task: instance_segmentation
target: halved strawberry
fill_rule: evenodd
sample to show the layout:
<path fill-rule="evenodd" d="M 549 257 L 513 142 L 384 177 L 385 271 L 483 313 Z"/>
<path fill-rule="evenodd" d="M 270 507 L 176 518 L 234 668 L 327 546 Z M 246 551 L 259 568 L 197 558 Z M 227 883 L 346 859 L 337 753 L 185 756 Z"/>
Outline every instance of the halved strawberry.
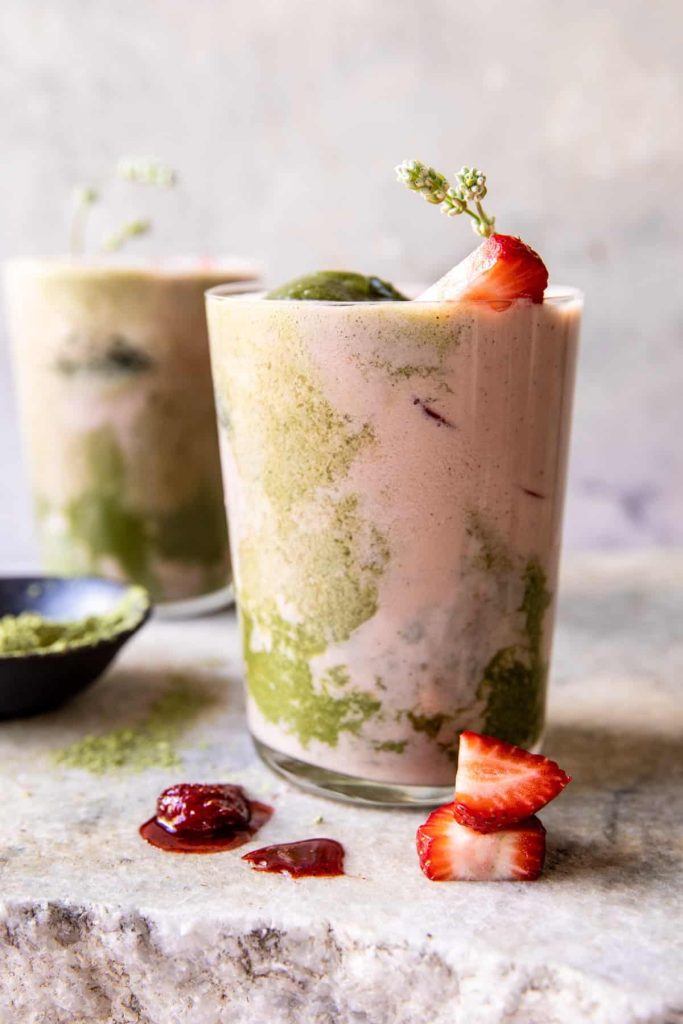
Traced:
<path fill-rule="evenodd" d="M 534 814 L 558 795 L 572 779 L 553 761 L 497 739 L 465 730 L 460 737 L 457 772 L 455 782 L 454 815 L 460 823 L 485 833 L 504 828 Z"/>
<path fill-rule="evenodd" d="M 431 813 L 425 823 L 418 828 L 416 840 L 420 868 L 428 878 L 435 881 L 530 881 L 539 878 L 545 859 L 545 829 L 537 818 L 531 817 L 506 829 L 484 835 L 460 824 L 455 818 L 453 804 L 446 804 Z"/>
<path fill-rule="evenodd" d="M 419 300 L 477 300 L 489 302 L 497 309 L 503 309 L 513 300 L 524 298 L 540 304 L 543 300 L 543 295 L 548 283 L 548 272 L 540 256 L 520 239 L 511 235 L 493 234 L 468 256 L 420 296 Z"/>

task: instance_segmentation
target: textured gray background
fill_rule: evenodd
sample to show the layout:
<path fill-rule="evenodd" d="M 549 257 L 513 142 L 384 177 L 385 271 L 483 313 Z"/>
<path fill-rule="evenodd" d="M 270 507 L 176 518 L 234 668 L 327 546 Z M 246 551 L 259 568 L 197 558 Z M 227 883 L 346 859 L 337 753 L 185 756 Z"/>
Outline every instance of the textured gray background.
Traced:
<path fill-rule="evenodd" d="M 93 224 L 93 241 L 123 213 L 152 211 L 158 227 L 153 238 L 136 244 L 137 251 L 235 251 L 265 258 L 273 281 L 314 268 L 344 266 L 404 280 L 434 280 L 475 242 L 467 226 L 444 218 L 393 183 L 392 166 L 406 156 L 419 156 L 448 171 L 466 162 L 486 169 L 500 229 L 520 234 L 542 252 L 555 280 L 586 290 L 587 307 L 577 403 L 566 539 L 574 547 L 683 543 L 683 359 L 681 355 L 681 157 L 680 0 L 571 0 L 323 0 L 191 0 L 3 0 L 0 9 L 0 256 L 59 251 L 65 246 L 65 202 L 74 183 L 104 180 L 120 154 L 154 154 L 180 168 L 183 184 L 176 194 L 131 196 L 120 186 L 109 187 L 108 214 Z M 26 562 L 33 550 L 4 343 L 0 357 L 0 430 L 3 466 L 0 488 L 0 555 L 5 564 Z"/>

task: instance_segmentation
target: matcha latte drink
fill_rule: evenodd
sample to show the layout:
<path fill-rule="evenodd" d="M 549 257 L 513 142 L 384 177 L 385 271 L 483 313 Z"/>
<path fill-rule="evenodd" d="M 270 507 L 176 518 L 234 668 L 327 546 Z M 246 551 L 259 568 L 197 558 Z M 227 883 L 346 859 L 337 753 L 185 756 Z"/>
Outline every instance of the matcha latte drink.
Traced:
<path fill-rule="evenodd" d="M 226 264 L 213 267 L 75 260 L 15 260 L 6 268 L 6 291 L 22 419 L 45 568 L 59 574 L 100 574 L 144 584 L 156 601 L 179 610 L 198 610 L 224 597 L 229 580 L 229 558 L 203 301 L 205 289 L 225 280 L 245 281 L 256 276 L 249 265 Z"/>
<path fill-rule="evenodd" d="M 542 737 L 581 298 L 571 289 L 543 294 L 548 276 L 539 257 L 515 238 L 492 234 L 471 259 L 420 300 L 409 302 L 380 281 L 381 288 L 354 284 L 355 275 L 320 274 L 261 297 L 208 293 L 208 316 L 238 603 L 242 626 L 250 727 L 262 756 L 274 767 L 309 786 L 376 802 L 432 802 L 451 794 L 459 733 L 468 728 L 536 749 Z"/>

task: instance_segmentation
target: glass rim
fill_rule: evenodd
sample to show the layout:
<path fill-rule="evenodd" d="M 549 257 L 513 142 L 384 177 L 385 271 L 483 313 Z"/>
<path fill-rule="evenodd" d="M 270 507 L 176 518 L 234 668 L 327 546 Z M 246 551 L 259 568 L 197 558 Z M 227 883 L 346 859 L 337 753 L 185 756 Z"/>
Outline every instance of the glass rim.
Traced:
<path fill-rule="evenodd" d="M 301 306 L 308 307 L 388 307 L 392 308 L 408 306 L 424 308 L 466 304 L 476 306 L 481 305 L 491 307 L 492 301 L 485 299 L 447 300 L 446 299 L 432 300 L 409 299 L 405 301 L 379 300 L 368 301 L 358 300 L 347 301 L 299 299 L 268 299 L 267 302 L 274 307 L 296 308 Z M 268 292 L 261 287 L 239 288 L 239 282 L 216 285 L 206 290 L 204 294 L 208 301 L 233 301 L 253 297 L 254 301 L 261 303 Z M 543 302 L 536 305 L 562 305 L 577 302 L 583 304 L 585 294 L 577 287 L 561 285 L 549 285 L 544 294 Z M 532 305 L 531 301 L 525 298 L 513 300 L 509 303 L 521 302 Z"/>
<path fill-rule="evenodd" d="M 226 254 L 208 258 L 197 254 L 177 255 L 157 257 L 130 254 L 108 255 L 92 254 L 72 256 L 68 254 L 9 256 L 2 260 L 1 266 L 5 273 L 15 271 L 41 276 L 72 274 L 77 277 L 124 276 L 148 277 L 169 279 L 208 278 L 220 283 L 233 284 L 258 282 L 262 288 L 263 265 L 256 259 Z"/>

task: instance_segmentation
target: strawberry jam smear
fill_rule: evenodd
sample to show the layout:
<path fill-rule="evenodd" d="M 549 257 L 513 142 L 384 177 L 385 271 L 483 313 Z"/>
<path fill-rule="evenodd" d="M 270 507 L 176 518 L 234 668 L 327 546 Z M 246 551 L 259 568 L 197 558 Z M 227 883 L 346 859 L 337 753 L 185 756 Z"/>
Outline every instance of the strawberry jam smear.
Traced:
<path fill-rule="evenodd" d="M 234 849 L 247 843 L 271 817 L 274 810 L 267 805 L 249 799 L 240 786 L 225 784 L 203 784 L 181 783 L 164 790 L 158 799 L 156 815 L 140 827 L 140 835 L 153 846 L 174 853 L 211 853 Z"/>
<path fill-rule="evenodd" d="M 243 855 L 242 859 L 248 862 L 255 871 L 286 874 L 294 878 L 310 876 L 338 876 L 344 874 L 344 847 L 334 840 L 326 838 L 314 838 L 295 842 L 268 846 Z"/>

